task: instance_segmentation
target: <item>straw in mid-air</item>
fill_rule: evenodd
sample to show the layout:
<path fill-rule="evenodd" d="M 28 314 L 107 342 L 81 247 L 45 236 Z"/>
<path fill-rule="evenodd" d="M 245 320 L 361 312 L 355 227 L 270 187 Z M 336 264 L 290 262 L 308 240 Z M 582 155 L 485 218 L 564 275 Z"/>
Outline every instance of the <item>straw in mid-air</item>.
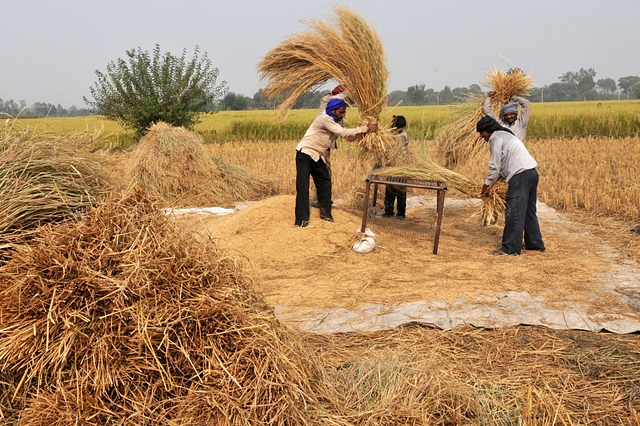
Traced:
<path fill-rule="evenodd" d="M 332 79 L 343 85 L 351 103 L 358 106 L 354 111 L 359 123 L 365 123 L 369 120 L 379 122 L 387 102 L 387 85 L 388 73 L 383 45 L 378 35 L 366 21 L 354 12 L 344 7 L 335 7 L 336 18 L 327 22 L 315 19 L 309 19 L 311 29 L 294 35 L 267 53 L 258 65 L 258 71 L 267 84 L 263 91 L 265 95 L 270 97 L 285 96 L 279 108 L 281 114 L 287 112 L 304 92 L 321 86 Z M 362 135 L 358 140 L 358 145 L 368 152 L 376 154 L 385 153 L 392 154 L 395 140 L 381 125 L 379 131 Z"/>

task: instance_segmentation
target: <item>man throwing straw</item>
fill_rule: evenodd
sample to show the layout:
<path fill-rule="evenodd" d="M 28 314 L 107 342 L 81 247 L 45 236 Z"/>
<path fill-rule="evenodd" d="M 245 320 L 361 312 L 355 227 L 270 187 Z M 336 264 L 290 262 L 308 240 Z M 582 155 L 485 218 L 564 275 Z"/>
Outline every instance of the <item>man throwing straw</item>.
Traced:
<path fill-rule="evenodd" d="M 317 189 L 320 214 L 321 219 L 333 222 L 331 207 L 332 190 L 331 177 L 323 156 L 335 140 L 339 137 L 349 140 L 360 134 L 377 131 L 378 124 L 370 121 L 366 125 L 351 129 L 346 129 L 340 124 L 346 115 L 347 104 L 343 99 L 334 98 L 329 101 L 324 112 L 318 115 L 306 132 L 296 148 L 296 191 L 295 226 L 307 227 L 310 217 L 309 194 L 309 180 L 311 176 Z"/>
<path fill-rule="evenodd" d="M 522 248 L 523 235 L 526 250 L 546 251 L 543 241 L 536 212 L 537 190 L 539 176 L 536 169 L 537 163 L 527 150 L 523 143 L 514 135 L 512 131 L 502 126 L 492 118 L 486 115 L 476 124 L 476 129 L 484 140 L 489 142 L 489 148 L 491 155 L 489 166 L 489 172 L 482 189 L 482 195 L 486 195 L 491 187 L 499 178 L 503 177 L 508 185 L 506 200 L 505 222 L 501 248 L 490 252 L 491 256 L 510 255 L 520 255 Z"/>

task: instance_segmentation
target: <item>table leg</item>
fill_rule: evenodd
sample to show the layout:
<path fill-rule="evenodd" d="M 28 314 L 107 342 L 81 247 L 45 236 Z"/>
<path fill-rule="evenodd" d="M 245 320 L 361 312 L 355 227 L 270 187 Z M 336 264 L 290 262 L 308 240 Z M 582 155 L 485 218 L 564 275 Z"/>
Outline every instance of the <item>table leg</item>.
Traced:
<path fill-rule="evenodd" d="M 434 241 L 433 254 L 437 254 L 438 247 L 441 228 L 443 215 L 443 211 L 445 195 L 445 191 L 446 190 L 442 189 L 437 191 L 437 219 L 435 236 Z"/>
<path fill-rule="evenodd" d="M 364 201 L 363 208 L 363 214 L 362 219 L 361 232 L 364 233 L 366 229 L 366 225 L 368 213 L 368 211 L 369 195 L 371 182 L 367 182 L 366 185 Z"/>

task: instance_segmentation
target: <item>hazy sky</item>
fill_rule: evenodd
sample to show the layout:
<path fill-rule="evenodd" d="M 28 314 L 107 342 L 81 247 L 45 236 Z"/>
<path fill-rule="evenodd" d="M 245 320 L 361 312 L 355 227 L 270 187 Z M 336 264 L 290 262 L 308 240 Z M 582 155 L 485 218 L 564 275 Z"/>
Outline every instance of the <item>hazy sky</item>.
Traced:
<path fill-rule="evenodd" d="M 593 67 L 597 72 L 596 79 L 640 75 L 640 0 L 538 0 L 532 1 L 356 0 L 333 2 L 302 0 L 261 1 L 255 0 L 109 0 L 105 1 L 83 0 L 0 0 L 2 17 L 0 51 L 0 98 L 48 103 L 86 107 L 82 97 L 90 95 L 89 88 L 96 81 L 95 70 L 105 71 L 108 62 L 125 57 L 125 51 L 136 47 L 151 52 L 157 42 L 164 52 L 180 55 L 185 47 L 189 59 L 196 45 L 207 54 L 220 72 L 218 81 L 226 80 L 231 91 L 251 96 L 261 87 L 256 65 L 265 53 L 293 34 L 307 28 L 303 19 L 333 17 L 332 5 L 347 6 L 370 22 L 379 34 L 385 47 L 390 75 L 389 90 L 404 90 L 411 85 L 423 83 L 429 88 L 464 87 L 483 81 L 484 71 L 496 67 L 506 71 L 511 67 L 505 58 L 532 75 L 535 85 L 548 85 L 557 81 L 562 73 Z"/>

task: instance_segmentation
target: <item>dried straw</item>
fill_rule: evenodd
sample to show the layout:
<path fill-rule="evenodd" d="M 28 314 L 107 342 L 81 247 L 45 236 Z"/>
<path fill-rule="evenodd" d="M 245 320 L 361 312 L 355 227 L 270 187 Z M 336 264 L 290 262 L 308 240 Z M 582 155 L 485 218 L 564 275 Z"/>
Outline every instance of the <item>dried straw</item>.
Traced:
<path fill-rule="evenodd" d="M 32 143 L 28 137 L 7 139 L 0 147 L 0 248 L 5 248 L 22 239 L 26 238 L 39 223 L 60 221 L 84 211 L 104 195 L 110 186 L 110 175 L 91 153 L 64 140 L 48 140 Z"/>
<path fill-rule="evenodd" d="M 490 330 L 467 328 L 445 331 L 417 326 L 406 326 L 385 332 L 350 334 L 338 336 L 308 336 L 307 345 L 319 352 L 328 369 L 329 379 L 335 386 L 335 394 L 331 401 L 338 414 L 323 424 L 338 425 L 525 425 L 579 424 L 602 425 L 637 424 L 640 419 L 640 397 L 637 378 L 640 373 L 638 336 L 623 336 L 601 333 L 555 331 L 539 327 L 515 327 Z"/>
<path fill-rule="evenodd" d="M 484 114 L 483 113 L 482 103 L 485 99 L 477 97 L 469 100 L 461 104 L 454 107 L 455 113 L 436 131 L 436 139 L 439 150 L 443 157 L 446 168 L 454 168 L 458 165 L 478 158 L 486 147 L 486 143 L 476 131 L 476 124 Z"/>
<path fill-rule="evenodd" d="M 453 168 L 468 161 L 476 160 L 485 147 L 485 143 L 476 131 L 476 123 L 483 115 L 484 96 L 477 96 L 456 107 L 457 113 L 453 114 L 451 120 L 446 123 L 437 131 L 436 138 L 440 150 L 444 158 L 446 167 Z M 527 96 L 532 85 L 532 78 L 515 67 L 512 71 L 506 73 L 497 69 L 486 71 L 483 85 L 495 93 L 492 98 L 491 105 L 496 114 L 500 115 L 502 106 L 510 101 L 513 95 Z"/>
<path fill-rule="evenodd" d="M 478 210 L 474 215 L 480 216 L 481 220 L 481 225 L 484 226 L 495 223 L 499 213 L 504 211 L 507 186 L 504 182 L 498 182 L 491 187 L 487 196 L 480 196 L 481 186 L 476 183 L 465 176 L 461 174 L 438 165 L 426 155 L 422 155 L 415 165 L 408 166 L 390 167 L 376 169 L 375 173 L 380 175 L 431 181 L 437 181 L 445 183 L 449 189 L 454 189 L 470 197 L 481 198 L 482 202 Z"/>
<path fill-rule="evenodd" d="M 291 331 L 281 325 L 231 257 L 209 241 L 198 243 L 180 231 L 159 213 L 158 206 L 137 195 L 127 200 L 106 202 L 89 211 L 84 220 L 40 228 L 28 246 L 17 246 L 13 258 L 0 269 L 0 306 L 2 329 L 0 336 L 0 418 L 13 419 L 19 425 L 66 425 L 70 424 L 185 425 L 308 424 L 311 415 L 304 407 L 314 401 L 312 381 L 323 387 L 322 372 Z"/>
<path fill-rule="evenodd" d="M 126 174 L 132 188 L 144 188 L 148 195 L 168 205 L 189 207 L 193 206 L 217 204 L 228 206 L 239 200 L 258 199 L 273 193 L 274 187 L 270 179 L 239 167 L 230 165 L 220 159 L 214 159 L 205 151 L 200 135 L 180 127 L 174 127 L 164 123 L 156 123 L 142 139 L 130 158 L 126 167 Z"/>
<path fill-rule="evenodd" d="M 345 7 L 333 7 L 337 17 L 327 23 L 313 19 L 308 21 L 312 30 L 296 34 L 266 54 L 258 66 L 262 79 L 268 83 L 263 91 L 268 96 L 275 97 L 283 93 L 287 94 L 279 109 L 281 113 L 286 112 L 305 91 L 325 84 L 328 80 L 333 79 L 344 86 L 350 102 L 358 106 L 356 112 L 358 122 L 365 123 L 369 120 L 378 122 L 386 106 L 388 74 L 383 46 L 379 37 L 370 25 L 359 16 Z M 362 149 L 372 152 L 385 152 L 393 138 L 386 131 L 365 134 L 357 140 Z"/>

